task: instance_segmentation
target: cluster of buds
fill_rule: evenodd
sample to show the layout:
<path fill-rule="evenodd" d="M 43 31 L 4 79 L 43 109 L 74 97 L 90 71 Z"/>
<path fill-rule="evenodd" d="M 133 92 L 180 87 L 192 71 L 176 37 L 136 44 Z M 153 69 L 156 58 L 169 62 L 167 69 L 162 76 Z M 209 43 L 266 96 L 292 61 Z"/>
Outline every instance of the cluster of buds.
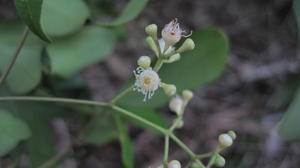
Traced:
<path fill-rule="evenodd" d="M 169 23 L 165 26 L 161 32 L 161 37 L 163 37 L 159 39 L 157 33 L 158 29 L 156 24 L 152 24 L 148 25 L 145 29 L 146 33 L 149 35 L 146 39 L 146 42 L 148 45 L 154 52 L 157 57 L 163 59 L 165 63 L 171 63 L 179 60 L 181 56 L 180 54 L 186 51 L 193 50 L 195 47 L 194 41 L 190 38 L 187 38 L 183 43 L 178 49 L 175 49 L 174 45 L 179 42 L 182 37 L 187 37 L 191 35 L 192 33 L 188 35 L 184 35 L 182 34 L 186 32 L 185 31 L 181 29 L 177 19 L 174 19 Z"/>
<path fill-rule="evenodd" d="M 150 24 L 145 28 L 145 32 L 149 35 L 146 39 L 146 42 L 149 46 L 154 52 L 157 57 L 164 63 L 172 63 L 176 61 L 180 60 L 181 53 L 186 51 L 193 50 L 195 46 L 193 39 L 188 38 L 184 41 L 182 45 L 176 50 L 174 45 L 179 42 L 182 37 L 188 37 L 182 34 L 186 31 L 184 31 L 180 28 L 179 24 L 176 19 L 174 19 L 164 27 L 161 33 L 162 38 L 158 39 L 158 28 L 156 24 Z M 136 78 L 134 90 L 138 91 L 144 95 L 144 101 L 151 98 L 159 87 L 163 88 L 164 91 L 167 96 L 174 96 L 176 93 L 176 86 L 172 84 L 167 84 L 162 82 L 157 72 L 159 68 L 157 69 L 152 69 L 151 64 L 151 58 L 148 56 L 142 56 L 137 60 L 138 68 L 134 72 L 135 78 Z"/>
<path fill-rule="evenodd" d="M 173 97 L 169 103 L 169 106 L 170 110 L 174 112 L 179 116 L 183 115 L 184 109 L 185 107 L 192 98 L 193 97 L 193 93 L 189 90 L 185 90 L 183 91 L 181 96 L 177 95 L 174 98 Z"/>
<path fill-rule="evenodd" d="M 222 150 L 232 145 L 234 140 L 237 138 L 236 133 L 233 131 L 229 131 L 226 133 L 220 134 L 218 138 L 218 140 L 219 144 L 217 149 L 218 149 L 213 157 L 214 161 L 214 164 L 219 167 L 224 167 L 226 162 L 225 158 L 218 153 L 222 151 Z"/>

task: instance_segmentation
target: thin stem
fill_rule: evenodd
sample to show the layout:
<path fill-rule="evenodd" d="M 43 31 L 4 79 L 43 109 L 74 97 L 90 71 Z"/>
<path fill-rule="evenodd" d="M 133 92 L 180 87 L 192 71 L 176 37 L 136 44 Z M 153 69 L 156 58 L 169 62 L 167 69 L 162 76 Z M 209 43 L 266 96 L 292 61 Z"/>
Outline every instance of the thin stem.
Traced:
<path fill-rule="evenodd" d="M 62 151 L 58 153 L 46 162 L 39 167 L 40 168 L 50 168 L 52 167 L 64 158 L 67 153 L 69 152 L 70 146 L 68 146 L 64 148 L 63 151 Z"/>
<path fill-rule="evenodd" d="M 134 86 L 135 85 L 133 85 L 129 87 L 120 93 L 114 98 L 109 102 L 112 104 L 114 104 L 119 100 L 125 96 L 131 91 L 133 90 Z"/>
<path fill-rule="evenodd" d="M 30 32 L 28 27 L 26 27 L 22 35 L 19 43 L 13 55 L 12 56 L 10 61 L 3 73 L 0 79 L 0 87 L 3 84 L 9 73 L 13 67 L 22 48 L 28 36 L 29 32 Z"/>
<path fill-rule="evenodd" d="M 166 166 L 167 166 L 168 162 L 169 146 L 169 137 L 167 134 L 165 137 L 164 152 L 163 164 Z"/>
<path fill-rule="evenodd" d="M 153 69 L 154 71 L 158 72 L 162 66 L 163 64 L 163 59 L 159 58 L 158 58 L 156 63 Z"/>
<path fill-rule="evenodd" d="M 133 114 L 133 113 L 118 106 L 111 104 L 113 105 L 110 105 L 111 108 L 123 114 L 139 121 L 155 129 L 161 133 L 165 135 L 168 134 L 168 131 L 164 128 L 161 127 L 137 115 Z"/>
<path fill-rule="evenodd" d="M 206 158 L 210 157 L 213 153 L 214 152 L 210 152 L 206 153 L 197 155 L 197 158 L 200 159 Z"/>
<path fill-rule="evenodd" d="M 205 167 L 202 162 L 197 159 L 197 155 L 193 152 L 179 139 L 173 134 L 171 134 L 169 135 L 172 140 L 179 146 L 193 159 L 195 159 L 195 161 L 202 167 L 200 168 L 205 168 Z"/>
<path fill-rule="evenodd" d="M 169 130 L 171 132 L 175 131 L 174 130 L 178 125 L 181 120 L 182 120 L 183 116 L 181 115 L 179 116 L 178 116 L 172 125 Z"/>
<path fill-rule="evenodd" d="M 78 104 L 87 105 L 104 106 L 108 106 L 108 103 L 100 102 L 96 101 L 82 100 L 78 99 L 64 98 L 60 98 L 44 97 L 40 97 L 22 96 L 13 96 L 9 97 L 9 96 L 7 97 L 0 97 L 0 101 L 30 101 L 47 102 L 53 102 L 69 104 Z"/>

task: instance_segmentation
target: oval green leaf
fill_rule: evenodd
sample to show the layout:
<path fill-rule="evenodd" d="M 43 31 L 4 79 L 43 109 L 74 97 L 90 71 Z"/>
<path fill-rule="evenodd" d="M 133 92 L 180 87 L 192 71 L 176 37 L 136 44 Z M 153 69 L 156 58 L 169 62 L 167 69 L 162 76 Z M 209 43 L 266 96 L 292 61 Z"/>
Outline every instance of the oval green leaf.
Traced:
<path fill-rule="evenodd" d="M 41 10 L 43 2 L 43 0 L 14 0 L 16 8 L 19 14 L 22 19 L 28 26 L 32 32 L 33 32 L 42 39 L 47 42 L 51 42 L 50 38 L 45 34 L 42 28 L 40 20 L 41 14 Z"/>
<path fill-rule="evenodd" d="M 122 12 L 120 16 L 114 21 L 111 23 L 106 24 L 102 23 L 100 23 L 100 25 L 107 26 L 117 26 L 128 22 L 136 18 L 138 15 L 144 8 L 147 4 L 149 0 L 130 0 L 130 1 Z"/>
<path fill-rule="evenodd" d="M 80 71 L 80 70 L 105 58 L 113 49 L 115 44 L 116 38 L 112 31 L 101 27 L 90 26 L 86 28 L 81 32 L 72 36 L 61 38 L 56 41 L 48 46 L 47 49 L 50 59 L 52 71 L 55 74 L 65 77 L 69 77 Z"/>
<path fill-rule="evenodd" d="M 17 59 L 15 64 L 7 78 L 5 82 L 8 86 L 13 92 L 21 94 L 26 93 L 30 91 L 38 85 L 41 79 L 41 71 L 42 67 L 40 55 L 42 51 L 42 41 L 32 34 L 30 34 L 25 43 Z M 19 42 L 22 32 L 24 28 L 20 23 L 14 22 L 6 22 L 4 23 L 0 23 L 0 56 L 1 54 L 0 61 L 0 71 L 4 71 L 7 65 L 10 61 L 13 54 Z"/>
<path fill-rule="evenodd" d="M 194 89 L 198 88 L 211 81 L 215 79 L 220 75 L 224 68 L 226 63 L 229 51 L 229 43 L 227 38 L 225 34 L 221 31 L 217 29 L 213 28 L 206 28 L 198 31 L 194 32 L 191 38 L 194 40 L 196 46 L 194 50 L 184 53 L 179 61 L 171 64 L 165 64 L 159 73 L 160 77 L 163 82 L 171 84 L 175 84 L 179 93 L 184 89 Z M 164 104 L 169 98 L 164 95 L 162 89 L 159 89 L 152 98 L 146 102 L 143 102 L 143 95 L 137 92 L 132 92 L 122 100 L 120 102 L 121 104 L 138 107 L 144 107 L 153 108 Z M 132 80 L 128 83 L 132 84 L 134 82 Z M 129 85 L 127 82 L 127 86 Z"/>
<path fill-rule="evenodd" d="M 53 36 L 57 36 L 69 34 L 81 28 L 90 15 L 90 13 L 88 8 L 86 4 L 81 0 L 44 0 L 44 2 L 42 6 L 41 23 L 44 31 L 48 34 Z"/>
<path fill-rule="evenodd" d="M 14 117 L 12 114 L 4 110 L 0 109 L 0 133 L 1 131 L 0 138 L 0 157 L 4 156 L 6 154 L 16 147 L 19 142 L 26 139 L 30 137 L 30 130 L 26 123 L 23 121 Z"/>

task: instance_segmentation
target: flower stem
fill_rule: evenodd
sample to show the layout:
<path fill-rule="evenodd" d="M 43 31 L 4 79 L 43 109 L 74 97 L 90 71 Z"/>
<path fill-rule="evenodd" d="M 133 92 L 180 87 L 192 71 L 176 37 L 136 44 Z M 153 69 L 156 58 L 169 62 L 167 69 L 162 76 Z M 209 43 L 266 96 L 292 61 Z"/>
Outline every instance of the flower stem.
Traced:
<path fill-rule="evenodd" d="M 205 167 L 201 161 L 197 159 L 197 155 L 193 152 L 179 139 L 173 134 L 171 134 L 169 135 L 172 140 L 180 147 L 193 159 L 195 159 L 195 160 L 199 165 L 200 166 L 202 167 L 200 168 L 205 168 Z"/>
<path fill-rule="evenodd" d="M 156 63 L 153 69 L 155 72 L 158 72 L 162 66 L 163 64 L 163 59 L 162 58 L 158 58 Z"/>
<path fill-rule="evenodd" d="M 134 86 L 135 85 L 133 85 L 129 87 L 120 93 L 114 98 L 109 102 L 112 104 L 114 104 L 119 100 L 125 96 L 131 91 L 133 90 Z"/>
<path fill-rule="evenodd" d="M 21 39 L 13 55 L 12 56 L 10 61 L 3 73 L 0 79 L 0 87 L 3 84 L 9 73 L 13 67 L 22 48 L 28 36 L 29 32 L 30 32 L 28 27 L 26 27 L 21 37 Z"/>
<path fill-rule="evenodd" d="M 118 106 L 111 104 L 113 105 L 110 105 L 111 108 L 123 114 L 139 121 L 155 129 L 161 133 L 165 135 L 169 132 L 164 128 L 160 127 L 160 126 L 153 123 L 137 115 L 136 115 L 129 111 Z"/>
<path fill-rule="evenodd" d="M 169 135 L 166 135 L 165 138 L 164 151 L 164 155 L 163 162 L 164 166 L 167 166 L 168 162 L 169 147 L 169 138 L 170 140 Z"/>
<path fill-rule="evenodd" d="M 64 98 L 60 98 L 44 97 L 40 97 L 22 96 L 13 96 L 9 97 L 9 96 L 7 97 L 0 97 L 0 101 L 30 101 L 47 102 L 53 102 L 69 104 L 78 104 L 87 105 L 104 106 L 108 106 L 108 103 L 101 102 L 95 101 L 84 100 L 78 99 Z"/>

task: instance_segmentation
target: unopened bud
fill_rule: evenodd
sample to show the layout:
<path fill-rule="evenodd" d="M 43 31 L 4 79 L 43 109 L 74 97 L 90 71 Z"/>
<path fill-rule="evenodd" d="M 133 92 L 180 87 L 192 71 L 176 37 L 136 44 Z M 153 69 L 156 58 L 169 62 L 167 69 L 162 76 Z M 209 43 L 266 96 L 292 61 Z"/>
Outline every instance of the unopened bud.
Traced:
<path fill-rule="evenodd" d="M 167 96 L 172 96 L 176 94 L 176 86 L 172 84 L 168 84 L 162 83 L 161 86 L 162 87 L 164 91 Z"/>
<path fill-rule="evenodd" d="M 149 35 L 146 39 L 146 41 L 147 45 L 151 48 L 149 49 L 152 49 L 156 56 L 159 56 L 159 52 L 156 44 L 155 43 L 154 39 L 150 36 Z"/>
<path fill-rule="evenodd" d="M 174 112 L 178 115 L 180 115 L 181 111 L 182 111 L 183 101 L 181 97 L 177 96 L 173 98 L 172 98 L 169 104 L 169 106 L 170 110 Z"/>
<path fill-rule="evenodd" d="M 193 98 L 193 92 L 189 90 L 185 90 L 182 92 L 182 96 L 184 100 L 188 101 Z"/>
<path fill-rule="evenodd" d="M 229 130 L 227 134 L 234 140 L 235 140 L 237 136 L 235 132 L 231 130 L 230 132 Z"/>
<path fill-rule="evenodd" d="M 157 29 L 158 29 L 156 24 L 151 24 L 147 26 L 146 25 L 145 31 L 146 33 L 155 39 L 157 39 Z"/>
<path fill-rule="evenodd" d="M 220 155 L 218 153 L 215 159 L 215 165 L 219 167 L 224 167 L 226 163 L 225 159 L 223 159 L 225 158 Z"/>
<path fill-rule="evenodd" d="M 150 67 L 151 62 L 151 58 L 148 56 L 142 56 L 138 59 L 137 64 L 141 67 L 142 67 L 146 69 L 146 68 Z"/>
<path fill-rule="evenodd" d="M 227 134 L 221 134 L 218 139 L 219 141 L 220 146 L 223 147 L 228 147 L 232 145 L 233 141 L 233 139 Z"/>
<path fill-rule="evenodd" d="M 168 167 L 169 168 L 181 168 L 181 163 L 180 162 L 176 160 L 173 160 L 169 162 Z"/>
<path fill-rule="evenodd" d="M 186 39 L 182 45 L 177 49 L 177 52 L 180 53 L 187 51 L 192 50 L 195 48 L 195 44 L 193 40 L 191 38 L 187 38 L 189 39 Z"/>
<path fill-rule="evenodd" d="M 181 56 L 181 55 L 177 53 L 178 54 L 175 54 L 171 56 L 170 57 L 169 59 L 164 61 L 166 63 L 172 63 L 177 61 L 180 60 Z"/>
<path fill-rule="evenodd" d="M 182 128 L 184 124 L 184 121 L 182 120 L 180 120 L 176 127 L 177 128 Z"/>

